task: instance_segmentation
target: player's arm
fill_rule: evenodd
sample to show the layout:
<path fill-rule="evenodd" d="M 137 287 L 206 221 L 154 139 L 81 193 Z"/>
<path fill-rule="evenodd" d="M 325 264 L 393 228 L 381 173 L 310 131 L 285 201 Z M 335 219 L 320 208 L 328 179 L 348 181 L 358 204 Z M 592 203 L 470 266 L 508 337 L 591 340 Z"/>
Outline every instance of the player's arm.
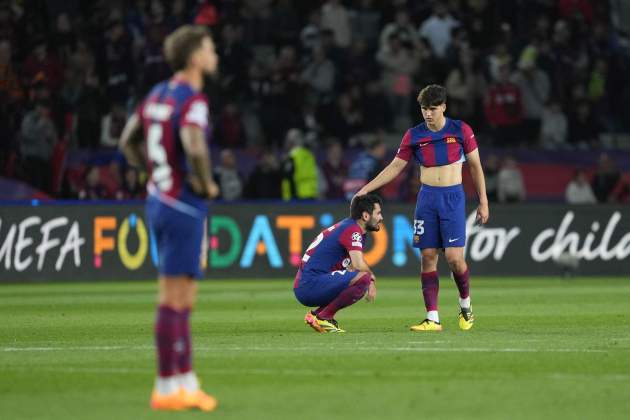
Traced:
<path fill-rule="evenodd" d="M 407 161 L 402 159 L 398 157 L 395 157 L 376 177 L 367 184 L 360 189 L 356 194 L 356 196 L 364 195 L 376 190 L 392 181 L 394 179 L 400 174 L 407 164 Z"/>
<path fill-rule="evenodd" d="M 489 207 L 486 192 L 485 179 L 479 155 L 478 149 L 475 149 L 467 154 L 466 157 L 469 165 L 471 176 L 477 192 L 479 200 L 479 205 L 477 209 L 477 219 L 481 224 L 485 224 L 489 217 Z"/>
<path fill-rule="evenodd" d="M 143 170 L 147 170 L 147 164 L 145 156 L 142 149 L 143 145 L 142 126 L 141 122 L 137 114 L 135 112 L 128 120 L 122 132 L 119 144 L 119 148 L 123 153 L 127 161 L 130 165 Z"/>
<path fill-rule="evenodd" d="M 366 298 L 369 302 L 373 302 L 376 297 L 376 287 L 375 282 L 376 278 L 373 272 L 364 259 L 362 251 L 354 250 L 350 250 L 349 254 L 351 261 L 352 266 L 359 272 L 366 272 L 370 273 L 372 280 L 370 283 L 366 296 Z"/>
<path fill-rule="evenodd" d="M 204 131 L 199 127 L 195 125 L 185 125 L 180 130 L 180 136 L 187 159 L 192 172 L 192 176 L 189 180 L 191 186 L 196 193 L 209 198 L 213 198 L 217 196 L 219 192 L 218 188 L 212 177 L 211 165 L 209 153 Z"/>

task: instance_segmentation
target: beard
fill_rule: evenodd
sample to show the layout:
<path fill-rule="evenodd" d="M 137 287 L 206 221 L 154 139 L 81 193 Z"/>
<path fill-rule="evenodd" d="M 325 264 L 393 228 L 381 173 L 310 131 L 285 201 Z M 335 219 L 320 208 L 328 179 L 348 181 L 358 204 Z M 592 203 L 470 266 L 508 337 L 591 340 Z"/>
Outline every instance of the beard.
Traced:
<path fill-rule="evenodd" d="M 376 223 L 371 220 L 370 221 L 366 223 L 366 230 L 371 232 L 375 232 L 380 230 L 380 224 L 378 223 Z"/>

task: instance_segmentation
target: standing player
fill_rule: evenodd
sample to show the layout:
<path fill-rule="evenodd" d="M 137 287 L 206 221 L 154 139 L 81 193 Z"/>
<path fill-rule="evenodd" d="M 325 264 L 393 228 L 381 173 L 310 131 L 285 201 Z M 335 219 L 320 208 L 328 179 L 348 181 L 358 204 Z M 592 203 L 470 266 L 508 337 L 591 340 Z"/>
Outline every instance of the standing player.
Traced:
<path fill-rule="evenodd" d="M 200 389 L 198 380 L 192 369 L 189 317 L 196 298 L 197 285 L 194 279 L 201 277 L 201 259 L 204 253 L 205 225 L 208 208 L 206 200 L 218 195 L 218 189 L 211 176 L 209 153 L 206 138 L 209 111 L 206 97 L 201 93 L 204 75 L 216 72 L 218 60 L 212 38 L 204 27 L 187 25 L 179 28 L 167 37 L 164 44 L 164 55 L 175 73 L 172 78 L 156 85 L 128 121 L 121 137 L 121 147 L 130 164 L 147 168 L 150 172 L 146 210 L 147 219 L 157 241 L 159 261 L 159 300 L 155 325 L 155 336 L 159 372 L 151 399 L 151 408 L 159 410 L 182 410 L 194 407 L 209 412 L 217 406 L 217 401 Z M 146 139 L 146 160 L 143 151 Z"/>
<path fill-rule="evenodd" d="M 422 186 L 418 194 L 414 220 L 413 246 L 421 249 L 422 259 L 421 281 L 427 316 L 420 324 L 411 326 L 412 331 L 442 331 L 438 311 L 438 295 L 439 285 L 437 271 L 438 249 L 443 249 L 459 291 L 459 327 L 464 330 L 472 328 L 474 320 L 469 295 L 469 270 L 464 258 L 464 249 L 466 234 L 465 197 L 462 182 L 462 163 L 467 160 L 478 195 L 477 222 L 484 224 L 488 220 L 489 210 L 484 177 L 475 137 L 471 129 L 465 122 L 444 117 L 446 102 L 446 89 L 438 85 L 429 85 L 418 94 L 418 99 L 425 122 L 408 130 L 404 136 L 396 156 L 388 166 L 358 192 L 357 196 L 371 192 L 392 181 L 404 168 L 412 156 L 420 166 Z"/>
<path fill-rule="evenodd" d="M 378 196 L 370 194 L 355 198 L 351 204 L 350 218 L 346 218 L 321 232 L 306 250 L 294 281 L 294 292 L 298 301 L 308 307 L 319 307 L 313 311 L 308 310 L 304 322 L 318 332 L 345 332 L 338 324 L 334 317 L 339 310 L 355 303 L 367 294 L 366 299 L 372 303 L 376 296 L 375 276 L 363 258 L 363 246 L 366 232 L 379 230 L 383 218 L 381 212 L 382 201 Z"/>

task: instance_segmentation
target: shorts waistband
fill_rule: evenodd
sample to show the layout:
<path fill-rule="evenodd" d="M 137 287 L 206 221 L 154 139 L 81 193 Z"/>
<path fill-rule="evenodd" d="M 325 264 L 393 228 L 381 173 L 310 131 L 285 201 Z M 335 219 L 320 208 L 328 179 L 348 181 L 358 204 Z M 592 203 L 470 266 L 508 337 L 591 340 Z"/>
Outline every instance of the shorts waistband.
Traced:
<path fill-rule="evenodd" d="M 420 191 L 431 192 L 439 192 L 437 193 L 452 192 L 463 191 L 463 184 L 458 184 L 450 186 L 443 186 L 445 187 L 437 186 L 432 186 L 424 184 L 420 187 Z"/>

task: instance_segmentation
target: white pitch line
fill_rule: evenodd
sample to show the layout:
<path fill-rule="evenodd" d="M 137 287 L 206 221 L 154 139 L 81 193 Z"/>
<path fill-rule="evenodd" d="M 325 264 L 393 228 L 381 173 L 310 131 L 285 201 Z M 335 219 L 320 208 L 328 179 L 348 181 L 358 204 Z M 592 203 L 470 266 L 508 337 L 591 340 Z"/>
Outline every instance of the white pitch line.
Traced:
<path fill-rule="evenodd" d="M 250 375 L 273 376 L 308 376 L 319 377 L 323 376 L 336 377 L 355 377 L 368 378 L 373 377 L 382 379 L 387 378 L 402 378 L 400 377 L 427 379 L 426 372 L 394 371 L 354 370 L 347 371 L 312 369 L 272 369 L 258 368 L 250 369 L 208 368 L 198 372 L 206 377 L 215 375 L 238 376 Z M 83 374 L 135 374 L 150 375 L 155 371 L 151 368 L 137 368 L 113 367 L 109 368 L 83 367 L 78 368 L 63 366 L 56 367 L 46 366 L 37 367 L 37 372 L 52 372 L 64 374 L 78 373 Z M 621 381 L 627 381 L 630 375 L 624 374 L 614 374 L 594 375 L 582 374 L 548 373 L 541 376 L 549 379 L 562 381 L 580 379 L 616 382 Z M 32 371 L 34 367 L 24 366 L 10 366 L 5 370 L 18 371 Z M 432 372 L 431 377 L 442 376 L 451 376 Z M 474 375 L 469 375 L 463 379 L 477 377 Z M 496 375 L 491 375 L 488 379 L 495 379 Z M 534 378 L 540 375 L 533 375 Z"/>
<path fill-rule="evenodd" d="M 338 351 L 347 351 L 354 352 L 358 350 L 363 351 L 383 351 L 406 352 L 461 352 L 498 353 L 502 352 L 511 353 L 549 352 L 574 353 L 604 353 L 608 350 L 596 349 L 586 349 L 574 348 L 570 349 L 562 348 L 522 348 L 508 347 L 509 348 L 492 347 L 378 347 L 374 346 L 370 347 L 363 346 L 358 349 L 355 347 L 338 347 L 332 346 L 320 347 L 316 346 L 286 347 L 237 346 L 219 347 L 207 347 L 201 346 L 195 348 L 195 351 L 285 351 L 291 352 L 296 351 L 331 350 Z M 47 347 L 41 346 L 39 347 L 5 347 L 1 349 L 4 352 L 29 352 L 68 351 L 108 351 L 153 350 L 154 346 L 93 346 Z"/>

